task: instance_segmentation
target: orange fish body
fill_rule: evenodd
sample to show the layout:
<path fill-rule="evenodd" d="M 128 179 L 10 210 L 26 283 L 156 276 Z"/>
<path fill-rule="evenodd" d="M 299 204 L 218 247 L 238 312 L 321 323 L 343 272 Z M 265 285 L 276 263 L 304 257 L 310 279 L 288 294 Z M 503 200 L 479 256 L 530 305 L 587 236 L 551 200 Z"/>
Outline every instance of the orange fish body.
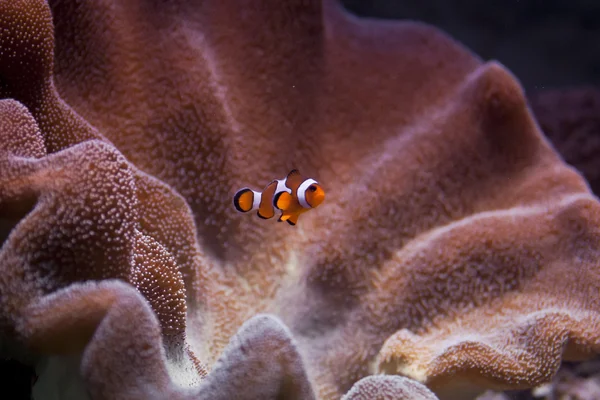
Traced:
<path fill-rule="evenodd" d="M 245 212 L 256 210 L 259 217 L 265 219 L 272 218 L 275 214 L 277 209 L 282 211 L 278 221 L 286 221 L 291 225 L 295 225 L 300 215 L 319 205 L 323 202 L 325 195 L 323 188 L 313 179 L 303 177 L 298 171 L 294 169 L 283 179 L 276 179 L 267 185 L 262 192 L 255 191 L 249 188 L 243 188 L 237 191 L 233 199 L 233 204 L 237 211 L 246 213 Z"/>

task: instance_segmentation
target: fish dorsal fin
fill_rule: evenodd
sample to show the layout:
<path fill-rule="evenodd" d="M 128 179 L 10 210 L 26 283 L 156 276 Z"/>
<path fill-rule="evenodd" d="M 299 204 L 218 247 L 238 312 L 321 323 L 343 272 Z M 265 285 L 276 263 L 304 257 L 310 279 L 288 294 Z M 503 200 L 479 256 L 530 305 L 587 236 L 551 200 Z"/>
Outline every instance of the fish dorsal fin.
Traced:
<path fill-rule="evenodd" d="M 304 180 L 304 179 L 300 173 L 297 169 L 294 169 L 287 175 L 286 180 L 286 186 L 292 190 L 292 193 L 294 196 L 297 189 Z"/>
<path fill-rule="evenodd" d="M 287 177 L 288 179 L 293 176 L 296 175 L 300 176 L 300 173 L 298 169 L 293 169 L 288 173 Z"/>

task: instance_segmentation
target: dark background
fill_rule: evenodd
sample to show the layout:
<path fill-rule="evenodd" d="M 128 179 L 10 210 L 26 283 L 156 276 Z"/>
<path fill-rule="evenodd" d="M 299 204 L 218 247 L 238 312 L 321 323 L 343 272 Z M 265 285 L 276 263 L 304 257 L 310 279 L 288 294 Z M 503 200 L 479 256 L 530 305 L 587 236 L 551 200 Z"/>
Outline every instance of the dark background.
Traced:
<path fill-rule="evenodd" d="M 600 0 L 341 0 L 347 9 L 360 16 L 391 19 L 411 19 L 429 23 L 445 31 L 468 47 L 485 60 L 496 59 L 509 68 L 520 79 L 527 92 L 551 88 L 590 85 L 600 85 Z"/>

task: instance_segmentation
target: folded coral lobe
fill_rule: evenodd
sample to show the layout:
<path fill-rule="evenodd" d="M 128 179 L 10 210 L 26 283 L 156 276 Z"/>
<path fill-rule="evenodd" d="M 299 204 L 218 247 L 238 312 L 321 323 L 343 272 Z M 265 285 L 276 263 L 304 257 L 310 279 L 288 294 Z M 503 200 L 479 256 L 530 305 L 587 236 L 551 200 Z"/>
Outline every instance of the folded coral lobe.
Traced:
<path fill-rule="evenodd" d="M 179 1 L 61 1 L 21 0 L 0 2 L 0 103 L 0 335 L 21 347 L 10 355 L 36 364 L 40 376 L 34 390 L 36 398 L 73 392 L 96 399 L 230 399 L 276 398 L 321 399 L 389 397 L 461 399 L 473 397 L 486 388 L 513 389 L 532 387 L 552 378 L 562 359 L 579 360 L 598 353 L 600 208 L 580 174 L 565 164 L 543 137 L 517 80 L 499 62 L 483 62 L 439 30 L 421 23 L 367 20 L 348 15 L 335 0 Z M 294 167 L 315 178 L 327 188 L 327 201 L 305 218 L 297 230 L 240 217 L 230 205 L 236 187 L 258 187 Z"/>

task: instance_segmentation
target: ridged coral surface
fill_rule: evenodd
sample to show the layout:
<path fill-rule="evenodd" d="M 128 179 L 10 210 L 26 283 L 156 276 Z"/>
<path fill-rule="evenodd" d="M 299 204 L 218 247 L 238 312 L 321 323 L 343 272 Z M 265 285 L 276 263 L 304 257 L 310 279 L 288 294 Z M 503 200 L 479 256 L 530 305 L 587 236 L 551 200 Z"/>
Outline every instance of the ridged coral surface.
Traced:
<path fill-rule="evenodd" d="M 529 388 L 551 379 L 562 360 L 588 359 L 600 350 L 600 205 L 579 173 L 563 162 L 544 137 L 530 113 L 519 83 L 500 63 L 482 61 L 438 30 L 418 23 L 360 20 L 349 15 L 333 0 L 79 1 L 1 0 L 0 5 L 0 266 L 0 349 L 7 355 L 36 365 L 35 398 L 152 399 L 263 399 L 470 398 L 485 389 Z M 296 227 L 235 213 L 230 198 L 243 185 L 259 188 L 293 168 L 318 180 L 328 193 L 325 204 L 305 215 Z M 408 378 L 370 375 L 399 374 Z"/>

